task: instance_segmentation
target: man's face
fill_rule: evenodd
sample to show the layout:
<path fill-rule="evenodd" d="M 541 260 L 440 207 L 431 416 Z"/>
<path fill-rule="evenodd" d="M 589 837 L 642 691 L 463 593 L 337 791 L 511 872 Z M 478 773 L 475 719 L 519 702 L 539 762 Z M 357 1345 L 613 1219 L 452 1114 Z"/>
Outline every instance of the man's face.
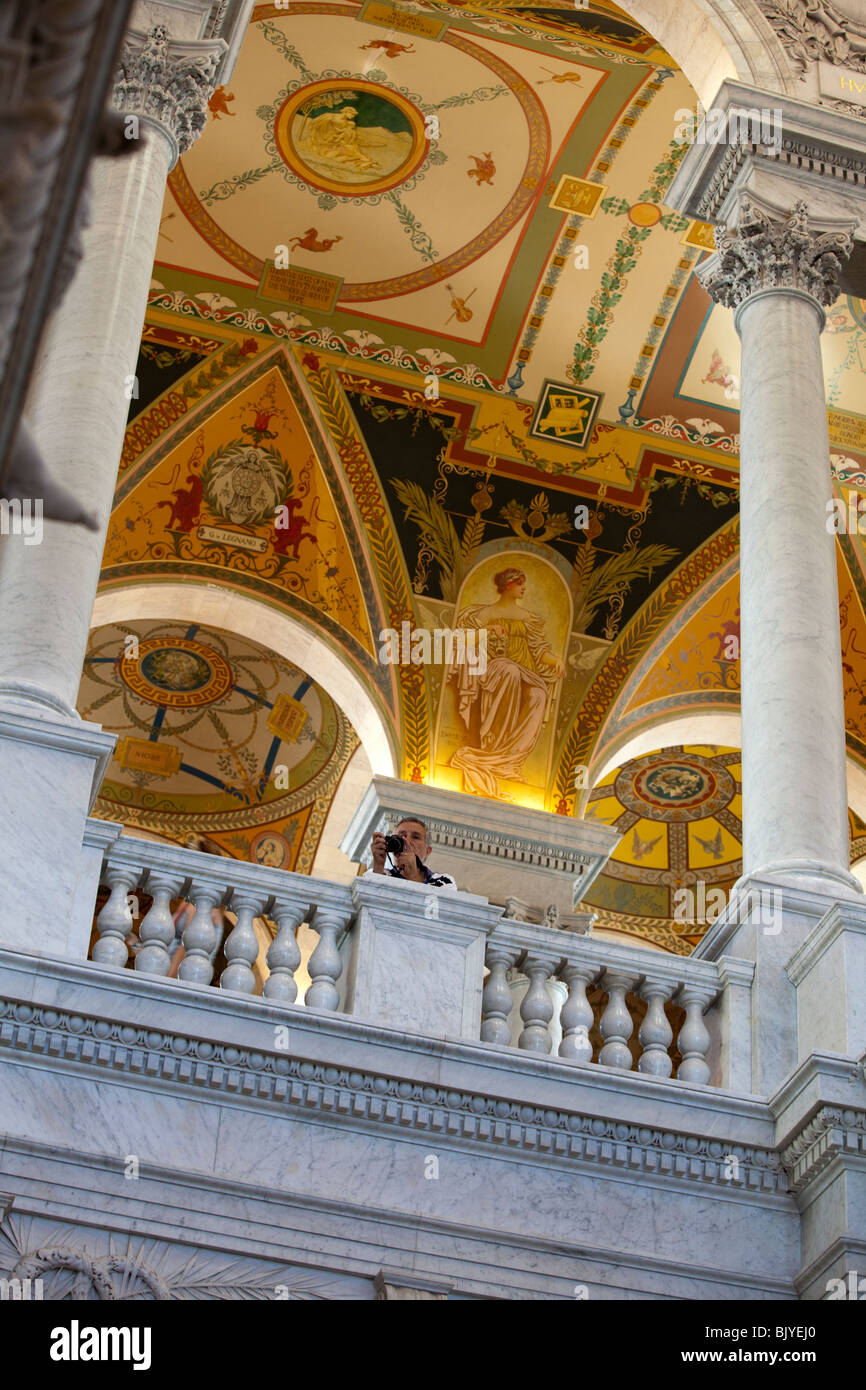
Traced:
<path fill-rule="evenodd" d="M 430 851 L 431 846 L 427 844 L 425 831 L 417 822 L 409 820 L 400 823 L 396 828 L 395 833 L 403 837 L 409 850 L 415 853 L 421 860 L 425 860 Z"/>

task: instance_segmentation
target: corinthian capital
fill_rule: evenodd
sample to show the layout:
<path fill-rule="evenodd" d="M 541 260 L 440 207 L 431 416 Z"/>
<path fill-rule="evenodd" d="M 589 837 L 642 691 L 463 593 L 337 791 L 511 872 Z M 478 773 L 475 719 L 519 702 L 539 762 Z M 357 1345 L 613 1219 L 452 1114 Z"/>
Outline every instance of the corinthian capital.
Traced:
<path fill-rule="evenodd" d="M 819 232 L 810 221 L 806 202 L 799 201 L 790 216 L 775 215 L 763 208 L 750 195 L 742 195 L 737 230 L 715 229 L 716 251 L 696 272 L 701 283 L 715 301 L 734 310 L 756 292 L 770 288 L 794 289 L 810 294 L 823 308 L 832 304 L 839 292 L 837 277 L 842 267 L 842 260 L 850 255 L 854 243 L 851 231 L 841 227 Z"/>
<path fill-rule="evenodd" d="M 206 124 L 207 102 L 213 90 L 215 73 L 226 46 L 223 40 L 174 41 L 165 25 L 157 25 L 146 34 L 130 31 L 124 42 L 114 89 L 114 103 L 121 111 L 142 116 L 158 123 L 165 131 L 176 148 L 175 157 L 186 152 L 202 132 Z"/>

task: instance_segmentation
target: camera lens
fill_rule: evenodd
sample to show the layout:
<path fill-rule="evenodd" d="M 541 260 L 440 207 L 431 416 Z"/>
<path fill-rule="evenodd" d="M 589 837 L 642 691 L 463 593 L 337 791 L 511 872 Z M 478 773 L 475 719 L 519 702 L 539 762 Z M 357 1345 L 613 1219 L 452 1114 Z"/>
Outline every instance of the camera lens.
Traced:
<path fill-rule="evenodd" d="M 388 835 L 385 840 L 385 847 L 387 852 L 393 855 L 397 855 L 403 853 L 405 849 L 405 843 L 402 837 L 395 835 Z"/>

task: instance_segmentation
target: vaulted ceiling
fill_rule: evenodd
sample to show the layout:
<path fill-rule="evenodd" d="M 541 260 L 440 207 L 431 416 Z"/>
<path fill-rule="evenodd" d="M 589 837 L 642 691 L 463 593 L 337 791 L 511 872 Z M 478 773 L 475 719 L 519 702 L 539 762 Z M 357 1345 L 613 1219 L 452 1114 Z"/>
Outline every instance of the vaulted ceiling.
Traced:
<path fill-rule="evenodd" d="M 684 153 L 684 118 L 697 99 L 672 59 L 613 3 L 324 3 L 257 6 L 232 79 L 211 98 L 207 130 L 170 175 L 101 591 L 172 582 L 245 596 L 323 639 L 386 730 L 398 776 L 578 815 L 599 771 L 635 733 L 687 711 L 735 713 L 739 700 L 737 554 L 739 350 L 730 312 L 713 307 L 692 272 L 712 245 L 712 229 L 665 206 L 665 193 Z M 507 751 L 508 731 L 483 755 L 444 665 L 382 660 L 384 630 L 454 628 L 497 603 L 496 574 L 521 572 L 531 654 L 522 659 L 545 680 L 544 711 Z M 866 416 L 862 404 L 866 304 L 841 298 L 830 312 L 824 346 L 833 466 L 839 495 L 866 486 Z M 840 598 L 850 754 L 866 768 L 864 574 L 861 538 L 839 537 Z M 261 833 L 264 798 L 233 810 L 231 854 Z M 297 652 L 269 695 L 323 679 Z M 181 814 L 194 790 L 176 777 L 159 785 L 161 803 Z M 130 817 L 145 809 L 128 766 L 115 784 Z M 217 624 L 230 666 L 250 657 L 228 621 Z M 103 633 L 96 633 L 82 703 L 94 707 Z M 721 827 L 724 864 L 734 866 L 740 853 L 734 823 Z M 126 727 L 146 718 L 118 687 Z M 192 615 L 178 610 L 162 637 L 176 639 Z M 274 807 L 275 835 L 298 808 Z M 625 878 L 639 885 L 644 858 L 638 855 Z M 258 774 L 268 747 L 250 744 Z M 115 705 L 104 704 L 98 715 L 109 728 Z M 256 659 L 267 662 L 267 622 Z"/>

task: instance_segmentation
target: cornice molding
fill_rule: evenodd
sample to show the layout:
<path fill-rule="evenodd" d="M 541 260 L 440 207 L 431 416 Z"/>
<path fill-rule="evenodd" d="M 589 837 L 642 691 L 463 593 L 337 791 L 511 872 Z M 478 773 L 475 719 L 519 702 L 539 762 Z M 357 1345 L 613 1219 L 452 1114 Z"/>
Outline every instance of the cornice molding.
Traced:
<path fill-rule="evenodd" d="M 781 1163 L 789 1178 L 792 1191 L 799 1193 L 814 1182 L 837 1157 L 854 1158 L 866 1163 L 866 1110 L 845 1107 L 823 1106 L 781 1151 Z"/>
<path fill-rule="evenodd" d="M 0 1001 L 0 1054 L 110 1077 L 134 1085 L 177 1087 L 210 1099 L 271 1105 L 325 1122 L 342 1122 L 465 1146 L 526 1162 L 583 1164 L 609 1177 L 620 1175 L 713 1190 L 719 1196 L 756 1199 L 763 1205 L 786 1194 L 785 1175 L 774 1149 L 646 1125 L 626 1123 L 378 1074 L 193 1037 L 177 1032 L 76 1013 L 56 1007 L 4 999 Z M 738 1178 L 724 1177 L 725 1158 L 736 1157 Z"/>

